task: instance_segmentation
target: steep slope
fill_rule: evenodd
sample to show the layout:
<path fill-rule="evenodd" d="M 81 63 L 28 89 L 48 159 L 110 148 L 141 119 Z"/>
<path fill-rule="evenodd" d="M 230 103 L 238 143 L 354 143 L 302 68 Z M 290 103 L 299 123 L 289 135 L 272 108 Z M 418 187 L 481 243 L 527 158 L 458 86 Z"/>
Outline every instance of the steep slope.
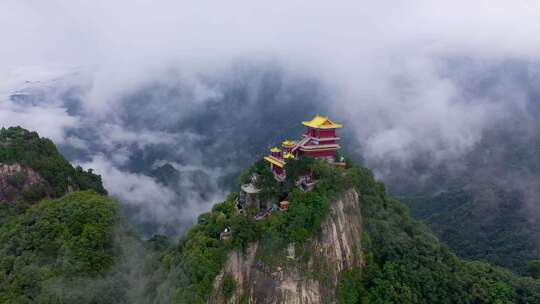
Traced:
<path fill-rule="evenodd" d="M 15 201 L 26 200 L 30 201 L 34 199 L 34 195 L 41 191 L 45 195 L 51 195 L 49 193 L 48 183 L 43 179 L 39 173 L 28 167 L 24 167 L 17 163 L 12 164 L 0 164 L 0 201 L 14 202 Z"/>
<path fill-rule="evenodd" d="M 438 241 L 425 225 L 411 219 L 405 206 L 399 202 L 383 197 L 371 197 L 363 195 L 361 202 L 364 218 L 364 229 L 365 235 L 363 244 L 366 266 L 362 275 L 360 296 L 363 303 L 540 303 L 540 281 L 527 277 L 520 277 L 505 269 L 496 267 L 483 262 L 469 261 L 462 260 L 450 252 L 446 245 Z"/>
<path fill-rule="evenodd" d="M 393 171 L 395 178 L 390 184 L 395 191 L 410 207 L 413 216 L 427 222 L 440 239 L 448 244 L 453 251 L 463 258 L 485 260 L 500 266 L 507 267 L 520 274 L 526 274 L 528 261 L 540 259 L 540 218 L 539 205 L 540 189 L 539 185 L 540 167 L 540 127 L 537 120 L 525 121 L 499 127 L 485 132 L 483 139 L 474 150 L 455 161 L 435 168 L 418 166 L 418 170 L 403 170 L 404 176 L 399 176 L 399 170 Z M 419 184 L 417 176 L 430 177 L 424 179 Z"/>
<path fill-rule="evenodd" d="M 342 273 L 348 270 L 361 268 L 362 263 L 361 244 L 362 226 L 357 191 L 347 191 L 340 199 L 330 205 L 329 215 L 321 224 L 321 234 L 317 237 L 310 240 L 301 246 L 290 244 L 280 252 L 274 252 L 276 259 L 266 257 L 260 243 L 256 242 L 250 244 L 245 253 L 239 250 L 235 250 L 230 252 L 223 270 L 218 276 L 214 285 L 214 290 L 220 291 L 222 286 L 226 284 L 226 280 L 233 280 L 236 288 L 233 294 L 227 296 L 221 292 L 212 295 L 211 303 L 238 303 L 245 301 L 252 303 L 327 303 L 336 298 L 336 290 Z"/>
<path fill-rule="evenodd" d="M 409 200 L 408 203 L 413 211 L 413 215 L 426 221 L 438 236 L 462 257 L 469 259 L 486 260 L 497 265 L 507 267 L 519 273 L 526 274 L 527 262 L 540 258 L 540 226 L 537 219 L 530 215 L 521 194 L 499 187 L 488 186 L 484 188 L 462 189 L 442 192 L 436 195 L 423 197 Z"/>

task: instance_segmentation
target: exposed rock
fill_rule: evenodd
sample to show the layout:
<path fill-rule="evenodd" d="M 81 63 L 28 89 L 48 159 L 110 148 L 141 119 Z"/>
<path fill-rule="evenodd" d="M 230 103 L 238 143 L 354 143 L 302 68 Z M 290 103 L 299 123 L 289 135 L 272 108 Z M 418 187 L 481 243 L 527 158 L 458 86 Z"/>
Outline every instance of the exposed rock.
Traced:
<path fill-rule="evenodd" d="M 329 216 L 322 222 L 322 234 L 318 238 L 307 241 L 300 249 L 291 243 L 284 251 L 274 253 L 281 262 L 270 265 L 264 263 L 260 257 L 261 251 L 261 244 L 257 242 L 250 245 L 244 253 L 236 251 L 230 252 L 225 266 L 214 282 L 214 295 L 210 298 L 210 303 L 286 303 L 298 304 L 319 303 L 335 303 L 337 285 L 340 273 L 344 270 L 361 266 L 363 262 L 361 247 L 362 224 L 359 197 L 356 191 L 350 190 L 340 199 L 331 204 Z M 232 295 L 227 300 L 222 291 L 222 287 L 225 274 L 230 275 L 236 283 L 236 288 Z M 305 260 L 306 252 L 310 258 Z"/>
<path fill-rule="evenodd" d="M 49 190 L 48 184 L 37 172 L 30 168 L 24 167 L 19 164 L 6 164 L 0 163 L 0 202 L 12 202 L 21 198 L 25 192 L 31 190 L 39 188 L 46 192 Z"/>

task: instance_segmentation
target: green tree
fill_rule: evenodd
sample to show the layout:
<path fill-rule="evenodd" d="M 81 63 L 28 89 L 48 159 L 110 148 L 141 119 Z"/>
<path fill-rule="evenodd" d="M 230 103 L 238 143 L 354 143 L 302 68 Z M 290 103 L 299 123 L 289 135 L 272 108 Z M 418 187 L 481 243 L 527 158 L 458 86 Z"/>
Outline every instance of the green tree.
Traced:
<path fill-rule="evenodd" d="M 536 279 L 540 279 L 540 260 L 533 260 L 528 263 L 527 271 L 530 276 Z"/>
<path fill-rule="evenodd" d="M 47 200 L 23 210 L 18 214 L 11 214 L 5 224 L 0 226 L 0 277 L 0 303 L 31 303 L 40 302 L 49 303 L 43 299 L 55 299 L 53 303 L 72 303 L 66 294 L 55 294 L 53 289 L 44 288 L 54 281 L 102 280 L 115 262 L 118 255 L 113 239 L 113 234 L 120 229 L 122 222 L 118 205 L 114 200 L 91 191 L 71 193 L 57 200 Z M 83 286 L 73 285 L 65 285 L 65 292 L 74 293 L 78 290 L 84 290 Z M 94 301 L 94 303 L 107 303 L 100 301 Z M 120 293 L 120 289 L 116 289 L 116 294 Z"/>

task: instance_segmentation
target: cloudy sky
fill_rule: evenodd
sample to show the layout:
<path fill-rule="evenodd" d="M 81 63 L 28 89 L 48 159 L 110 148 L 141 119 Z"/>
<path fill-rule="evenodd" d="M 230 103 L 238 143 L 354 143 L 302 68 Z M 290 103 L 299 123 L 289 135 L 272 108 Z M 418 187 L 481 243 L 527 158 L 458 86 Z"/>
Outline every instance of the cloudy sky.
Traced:
<path fill-rule="evenodd" d="M 217 73 L 235 60 L 279 61 L 291 72 L 314 75 L 334 89 L 336 109 L 362 117 L 383 114 L 392 117 L 396 126 L 372 126 L 382 132 L 368 139 L 373 149 L 385 144 L 384 154 L 405 148 L 418 134 L 443 131 L 459 150 L 475 137 L 462 129 L 475 129 L 486 120 L 486 111 L 467 104 L 452 104 L 452 99 L 460 97 L 455 84 L 443 77 L 438 70 L 439 59 L 451 56 L 470 56 L 489 61 L 515 57 L 535 61 L 540 49 L 540 23 L 536 22 L 540 9 L 537 1 L 449 1 L 445 4 L 432 1 L 344 1 L 330 4 L 325 1 L 274 1 L 266 5 L 245 1 L 217 4 L 213 1 L 186 2 L 182 1 L 27 1 L 5 0 L 0 3 L 0 36 L 3 41 L 0 51 L 0 74 L 3 91 L 22 81 L 53 77 L 70 69 L 83 68 L 90 73 L 89 89 L 84 96 L 86 110 L 102 115 L 111 115 L 120 96 L 147 82 L 163 76 L 165 71 L 176 67 L 187 80 L 201 74 Z M 35 128 L 48 124 L 45 133 L 59 141 L 63 140 L 61 129 L 78 123 L 62 113 L 61 109 L 47 108 L 37 122 L 29 122 L 36 109 L 8 109 L 5 104 L 0 115 L 11 123 L 21 122 Z M 406 92 L 396 91 L 396 83 L 401 81 Z M 453 127 L 446 121 L 457 121 Z M 19 112 L 9 116 L 8 111 Z"/>
<path fill-rule="evenodd" d="M 540 3 L 535 1 L 350 1 L 273 1 L 266 4 L 250 1 L 153 1 L 131 0 L 101 1 L 1 0 L 0 8 L 0 126 L 20 125 L 37 131 L 65 147 L 86 152 L 85 157 L 72 157 L 73 161 L 97 168 L 111 193 L 138 207 L 151 200 L 160 202 L 164 214 L 184 214 L 186 209 L 171 211 L 175 195 L 132 167 L 133 148 L 164 145 L 177 145 L 188 138 L 190 143 L 203 142 L 208 135 L 189 130 L 175 128 L 212 101 L 228 102 L 226 88 L 241 82 L 254 87 L 255 95 L 260 94 L 250 75 L 237 74 L 233 68 L 241 61 L 258 66 L 279 66 L 284 82 L 302 79 L 317 83 L 320 98 L 331 115 L 347 123 L 362 156 L 369 163 L 376 163 L 383 159 L 405 164 L 419 154 L 429 155 L 434 163 L 455 158 L 471 149 L 480 139 L 483 131 L 503 121 L 517 117 L 526 117 L 527 99 L 516 79 L 500 80 L 489 94 L 475 94 L 467 90 L 467 84 L 480 82 L 484 72 L 500 62 L 517 61 L 527 66 L 527 81 L 538 81 L 540 48 Z M 181 87 L 181 98 L 170 99 L 167 94 L 155 95 L 144 104 L 131 102 L 129 96 L 156 84 L 169 90 Z M 234 169 L 228 168 L 210 168 L 202 162 L 204 152 L 191 150 L 181 166 L 203 169 L 213 178 Z M 292 101 L 295 89 L 288 88 L 275 98 Z M 22 102 L 12 96 L 22 92 L 34 96 Z M 166 155 L 175 163 L 185 147 L 178 147 L 176 156 Z M 141 216 L 159 216 L 154 207 Z M 124 115 L 135 111 L 142 108 L 140 115 Z M 130 125 L 135 118 L 139 119 L 136 127 Z M 137 201 L 128 198 L 138 192 Z M 205 207 L 216 199 L 212 195 Z M 455 72 L 454 62 L 461 67 Z M 156 193 L 147 198 L 143 193 Z"/>

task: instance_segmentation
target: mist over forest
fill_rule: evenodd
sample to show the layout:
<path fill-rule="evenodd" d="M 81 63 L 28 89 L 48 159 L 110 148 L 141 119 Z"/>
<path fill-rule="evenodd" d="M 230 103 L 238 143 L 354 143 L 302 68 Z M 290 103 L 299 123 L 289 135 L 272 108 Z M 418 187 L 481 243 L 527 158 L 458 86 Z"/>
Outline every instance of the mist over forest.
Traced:
<path fill-rule="evenodd" d="M 344 124 L 342 139 L 343 154 L 373 169 L 378 177 L 387 183 L 390 193 L 410 203 L 412 214 L 431 223 L 440 236 L 451 241 L 460 233 L 447 229 L 463 219 L 456 214 L 438 222 L 433 215 L 441 196 L 459 193 L 475 206 L 477 229 L 502 222 L 500 218 L 483 216 L 508 207 L 517 213 L 508 223 L 517 224 L 524 243 L 534 244 L 525 251 L 537 257 L 540 244 L 535 232 L 540 215 L 538 176 L 539 170 L 540 61 L 537 40 L 540 29 L 534 21 L 535 5 L 498 1 L 496 5 L 458 1 L 446 5 L 422 1 L 412 3 L 383 1 L 363 6 L 348 1 L 340 8 L 316 2 L 309 6 L 279 1 L 270 7 L 245 1 L 235 6 L 204 1 L 194 5 L 169 1 L 154 6 L 143 1 L 117 1 L 93 6 L 82 2 L 42 1 L 38 3 L 7 1 L 0 5 L 0 35 L 7 42 L 0 50 L 0 126 L 22 125 L 54 140 L 68 160 L 100 174 L 109 193 L 120 200 L 129 221 L 147 238 L 157 233 L 178 237 L 204 212 L 236 186 L 236 175 L 285 138 L 297 138 L 303 130 L 300 122 L 320 113 Z M 466 257 L 479 257 L 480 253 L 464 249 Z"/>

